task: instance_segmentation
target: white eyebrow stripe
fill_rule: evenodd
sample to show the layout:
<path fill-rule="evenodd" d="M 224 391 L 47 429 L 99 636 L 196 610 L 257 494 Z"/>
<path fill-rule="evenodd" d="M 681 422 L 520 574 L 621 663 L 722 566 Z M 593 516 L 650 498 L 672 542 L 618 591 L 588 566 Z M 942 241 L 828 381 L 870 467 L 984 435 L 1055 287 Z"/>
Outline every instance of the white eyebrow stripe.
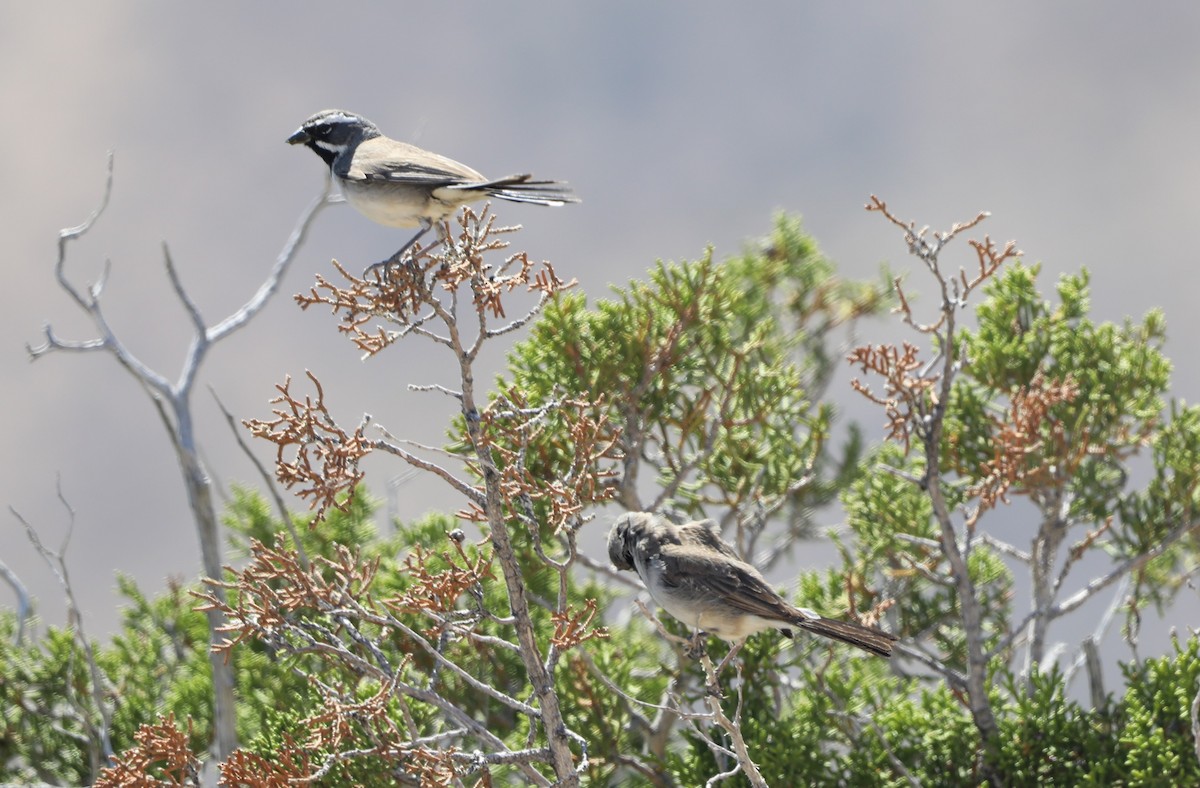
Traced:
<path fill-rule="evenodd" d="M 356 116 L 349 115 L 340 112 L 320 117 L 320 122 L 325 123 L 362 123 L 361 119 Z"/>

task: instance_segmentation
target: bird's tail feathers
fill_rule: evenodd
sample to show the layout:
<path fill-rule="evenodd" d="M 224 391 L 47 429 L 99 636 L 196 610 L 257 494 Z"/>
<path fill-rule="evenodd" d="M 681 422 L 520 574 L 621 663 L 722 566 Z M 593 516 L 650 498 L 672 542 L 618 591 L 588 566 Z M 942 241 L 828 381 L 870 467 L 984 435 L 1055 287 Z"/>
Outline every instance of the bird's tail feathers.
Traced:
<path fill-rule="evenodd" d="M 559 206 L 564 204 L 580 202 L 579 198 L 575 196 L 567 184 L 558 181 L 544 180 L 531 180 L 532 176 L 527 174 L 509 176 L 485 182 L 464 184 L 454 187 L 462 190 L 483 191 L 491 196 L 515 202 L 528 203 L 550 206 Z"/>
<path fill-rule="evenodd" d="M 813 633 L 849 644 L 876 655 L 889 658 L 892 653 L 893 644 L 898 638 L 891 634 L 876 628 L 866 626 L 852 622 L 820 617 L 816 618 L 805 617 L 796 621 L 796 625 Z"/>

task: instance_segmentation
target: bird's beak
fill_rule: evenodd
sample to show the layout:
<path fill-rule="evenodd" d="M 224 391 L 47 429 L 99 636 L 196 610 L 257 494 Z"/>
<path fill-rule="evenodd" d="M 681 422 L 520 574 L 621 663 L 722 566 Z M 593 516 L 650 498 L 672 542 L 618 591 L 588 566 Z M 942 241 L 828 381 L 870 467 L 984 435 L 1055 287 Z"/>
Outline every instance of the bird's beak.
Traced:
<path fill-rule="evenodd" d="M 291 136 L 287 138 L 286 142 L 293 145 L 298 144 L 304 144 L 310 142 L 312 138 L 310 136 L 302 127 L 295 132 Z"/>

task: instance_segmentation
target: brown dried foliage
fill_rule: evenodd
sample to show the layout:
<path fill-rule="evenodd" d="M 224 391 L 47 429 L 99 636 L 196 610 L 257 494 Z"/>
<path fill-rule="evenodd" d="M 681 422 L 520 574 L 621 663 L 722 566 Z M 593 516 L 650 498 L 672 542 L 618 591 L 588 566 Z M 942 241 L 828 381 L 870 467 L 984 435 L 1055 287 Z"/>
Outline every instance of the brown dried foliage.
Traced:
<path fill-rule="evenodd" d="M 175 723 L 174 713 L 170 713 L 153 724 L 143 724 L 134 735 L 136 745 L 113 758 L 113 765 L 103 769 L 94 785 L 98 788 L 144 788 L 167 786 L 199 785 L 200 762 L 188 745 L 192 727 L 189 719 L 187 733 L 179 729 Z"/>
<path fill-rule="evenodd" d="M 481 581 L 494 578 L 491 567 L 493 555 L 491 551 L 481 551 L 472 560 L 466 553 L 459 539 L 451 539 L 461 563 L 456 563 L 449 552 L 443 551 L 439 556 L 448 565 L 446 569 L 432 572 L 428 567 L 428 561 L 434 555 L 417 545 L 405 559 L 406 574 L 415 579 L 415 583 L 398 596 L 383 600 L 382 604 L 391 609 L 408 612 L 443 614 L 452 610 L 461 596 L 469 590 L 475 590 L 482 594 Z"/>
<path fill-rule="evenodd" d="M 366 561 L 346 547 L 338 545 L 336 558 L 316 557 L 307 570 L 294 550 L 269 548 L 257 540 L 251 540 L 251 562 L 241 571 L 226 567 L 235 579 L 228 582 L 206 579 L 208 585 L 237 591 L 235 603 L 221 603 L 213 593 L 197 595 L 206 602 L 200 610 L 218 609 L 225 613 L 230 622 L 221 630 L 235 635 L 214 648 L 228 657 L 234 646 L 250 638 L 270 640 L 285 629 L 296 613 L 303 611 L 326 611 L 339 607 L 354 599 L 360 604 L 370 600 L 369 593 L 380 560 Z"/>
<path fill-rule="evenodd" d="M 295 296 L 302 309 L 322 303 L 342 318 L 339 330 L 348 335 L 357 346 L 371 356 L 411 331 L 420 331 L 445 344 L 458 345 L 462 337 L 458 319 L 458 294 L 464 288 L 470 291 L 480 333 L 469 353 L 473 357 L 479 341 L 506 329 L 486 330 L 489 317 L 504 317 L 503 296 L 521 288 L 546 298 L 575 284 L 559 279 L 549 263 L 532 264 L 525 253 L 512 254 L 496 267 L 485 260 L 486 253 L 506 248 L 509 243 L 499 236 L 515 231 L 516 227 L 497 227 L 488 207 L 478 214 L 467 207 L 457 215 L 458 233 L 453 235 L 450 221 L 440 225 L 443 240 L 426 247 L 416 246 L 401 262 L 375 267 L 360 279 L 335 262 L 335 266 L 349 285 L 341 288 L 320 275 L 309 293 Z M 306 373 L 318 392 L 316 396 L 294 397 L 290 390 L 290 378 L 278 387 L 280 395 L 272 400 L 274 419 L 244 421 L 254 435 L 277 444 L 276 477 L 287 487 L 309 501 L 316 514 L 313 525 L 321 521 L 331 506 L 345 510 L 355 487 L 364 477 L 358 462 L 377 446 L 364 437 L 366 419 L 351 432 L 339 426 L 329 413 L 320 381 L 310 372 Z M 437 336 L 427 327 L 434 319 L 444 325 L 453 337 Z M 522 324 L 521 319 L 506 328 Z"/>
<path fill-rule="evenodd" d="M 916 374 L 923 364 L 918 357 L 919 347 L 905 341 L 902 352 L 893 345 L 861 346 L 854 349 L 848 357 L 849 361 L 860 368 L 863 373 L 872 372 L 884 379 L 884 396 L 876 395 L 857 378 L 851 380 L 851 386 L 872 401 L 883 407 L 888 421 L 888 438 L 904 442 L 907 451 L 909 446 L 913 422 L 922 409 L 925 400 L 931 395 L 936 379 Z"/>
<path fill-rule="evenodd" d="M 291 378 L 276 387 L 280 394 L 271 401 L 275 418 L 271 420 L 250 419 L 243 422 L 255 436 L 277 444 L 276 478 L 289 489 L 298 487 L 297 496 L 310 500 L 310 507 L 317 510 L 312 526 L 322 521 L 330 506 L 346 511 L 351 502 L 350 495 L 364 476 L 358 462 L 372 450 L 364 435 L 365 422 L 350 433 L 338 425 L 328 410 L 320 381 L 310 372 L 305 372 L 317 391 L 316 400 L 308 395 L 299 400 L 290 392 Z"/>
<path fill-rule="evenodd" d="M 897 604 L 896 599 L 891 596 L 883 596 L 877 591 L 872 589 L 867 579 L 859 569 L 847 571 L 844 582 L 844 586 L 849 606 L 848 612 L 850 619 L 868 626 L 879 626 L 884 619 L 885 613 Z M 872 602 L 871 607 L 864 612 L 859 612 L 858 603 L 859 598 Z"/>
<path fill-rule="evenodd" d="M 992 417 L 991 444 L 994 456 L 974 473 L 980 480 L 970 488 L 970 494 L 979 498 L 984 508 L 992 508 L 999 502 L 1008 502 L 1007 493 L 1015 484 L 1027 489 L 1053 483 L 1055 474 L 1063 471 L 1062 461 L 1044 462 L 1046 445 L 1071 468 L 1076 467 L 1088 453 L 1089 445 L 1086 436 L 1068 448 L 1065 425 L 1048 417 L 1051 408 L 1060 403 L 1072 401 L 1078 394 L 1078 387 L 1070 377 L 1060 382 L 1048 382 L 1040 370 L 1027 387 L 1022 387 L 1011 396 L 1009 406 L 1004 418 Z"/>
<path fill-rule="evenodd" d="M 206 601 L 202 609 L 220 608 L 230 621 L 223 631 L 232 635 L 217 648 L 227 656 L 238 643 L 254 637 L 289 652 L 317 654 L 330 664 L 330 672 L 310 675 L 309 680 L 322 699 L 322 709 L 299 723 L 309 733 L 305 742 L 289 746 L 269 759 L 240 751 L 223 766 L 223 785 L 273 786 L 316 780 L 342 762 L 375 756 L 404 770 L 424 785 L 447 785 L 457 777 L 452 758 L 456 749 L 433 750 L 414 740 L 414 734 L 404 731 L 393 715 L 392 704 L 400 699 L 399 678 L 410 664 L 406 655 L 394 669 L 358 627 L 364 623 L 380 628 L 396 622 L 380 612 L 370 593 L 380 560 L 365 561 L 349 549 L 338 545 L 335 558 L 317 557 L 306 570 L 293 550 L 269 548 L 256 540 L 251 543 L 251 562 L 241 571 L 228 568 L 234 579 L 229 582 L 205 581 L 235 591 L 236 602 L 222 605 L 213 594 L 199 595 Z M 480 555 L 472 562 L 454 539 L 464 566 L 452 563 L 449 552 L 442 554 L 452 568 L 438 573 L 425 568 L 429 553 L 420 549 L 405 562 L 417 580 L 403 595 L 382 605 L 424 612 L 443 612 L 451 608 L 462 591 L 489 575 L 490 555 Z M 373 693 L 364 699 L 357 696 L 358 680 L 339 690 L 337 678 L 343 671 L 378 682 Z M 331 626 L 320 622 L 323 615 L 336 621 Z M 327 753 L 318 761 L 315 753 Z"/>
<path fill-rule="evenodd" d="M 550 295 L 575 284 L 558 278 L 550 262 L 532 263 L 524 252 L 513 254 L 496 267 L 485 260 L 485 254 L 509 246 L 500 236 L 516 231 L 517 227 L 495 227 L 495 216 L 485 207 L 479 214 L 466 207 L 457 216 L 458 231 L 455 235 L 448 220 L 439 227 L 444 240 L 425 247 L 417 244 L 402 262 L 374 267 L 361 278 L 350 273 L 338 262 L 333 263 L 348 286 L 339 286 L 318 274 L 316 286 L 294 298 L 303 309 L 323 304 L 342 319 L 338 329 L 369 355 L 376 354 L 413 328 L 422 325 L 433 316 L 453 311 L 453 300 L 464 285 L 469 287 L 476 313 L 505 318 L 503 296 L 518 289 Z M 378 325 L 368 328 L 372 320 L 403 327 L 399 331 Z"/>
<path fill-rule="evenodd" d="M 385 684 L 380 684 L 376 692 L 367 698 L 351 701 L 328 692 L 323 693 L 323 709 L 305 720 L 304 725 L 310 730 L 305 746 L 310 749 L 336 752 L 348 747 L 357 747 L 360 743 L 364 727 L 371 732 L 370 738 L 377 742 L 403 741 L 406 737 L 389 714 L 389 704 L 393 697 L 393 688 Z M 389 748 L 384 743 L 375 746 L 376 754 L 385 754 Z"/>
<path fill-rule="evenodd" d="M 1048 464 L 1030 460 L 1031 455 L 1043 453 L 1047 436 L 1059 455 L 1081 461 L 1088 450 L 1087 445 L 1067 447 L 1064 426 L 1047 420 L 1048 412 L 1055 404 L 1072 400 L 1078 392 L 1072 380 L 1048 383 L 1040 372 L 1029 385 L 1012 394 L 1005 416 L 991 419 L 993 457 L 980 468 L 960 469 L 979 479 L 968 491 L 983 505 L 975 516 L 1007 499 L 1007 491 L 1016 484 L 1035 486 L 1051 480 L 1044 478 L 1053 472 Z M 888 437 L 909 447 L 913 432 L 923 430 L 920 420 L 935 412 L 938 392 L 943 390 L 942 377 L 948 367 L 944 363 L 923 373 L 918 347 L 905 341 L 902 351 L 892 345 L 855 347 L 848 360 L 865 372 L 872 372 L 883 378 L 883 395 L 875 395 L 860 379 L 851 380 L 851 386 L 884 409 L 888 420 Z M 944 298 L 937 321 L 926 325 L 916 320 L 899 278 L 894 282 L 899 301 L 897 309 L 906 323 L 922 333 L 942 333 L 953 310 L 962 306 L 970 292 L 994 275 L 1003 263 L 1020 254 L 1012 240 L 1000 250 L 987 235 L 983 241 L 968 240 L 976 254 L 978 267 L 970 277 L 962 268 L 956 276 L 945 276 L 939 269 L 937 254 L 946 243 L 960 233 L 979 224 L 988 215 L 982 212 L 970 221 L 954 225 L 948 232 L 928 234 L 928 226 L 917 230 L 914 223 L 901 222 L 875 195 L 866 209 L 878 212 L 903 230 L 911 252 L 923 261 L 938 278 Z M 938 343 L 944 348 L 947 343 L 944 337 Z"/>
<path fill-rule="evenodd" d="M 418 746 L 406 752 L 406 762 L 410 773 L 419 780 L 420 786 L 451 786 L 460 775 L 454 761 L 456 750 L 452 748 L 441 750 Z"/>
<path fill-rule="evenodd" d="M 550 642 L 561 650 L 565 651 L 591 639 L 607 639 L 610 635 L 606 628 L 591 626 L 597 612 L 597 602 L 593 599 L 586 599 L 583 610 L 572 613 L 569 606 L 565 611 L 552 613 L 552 619 L 555 625 L 555 632 Z"/>
<path fill-rule="evenodd" d="M 284 746 L 271 753 L 269 758 L 241 749 L 236 751 L 220 765 L 220 785 L 242 788 L 287 788 L 308 782 L 316 770 L 309 752 L 303 747 L 296 744 L 290 736 L 284 735 Z"/>

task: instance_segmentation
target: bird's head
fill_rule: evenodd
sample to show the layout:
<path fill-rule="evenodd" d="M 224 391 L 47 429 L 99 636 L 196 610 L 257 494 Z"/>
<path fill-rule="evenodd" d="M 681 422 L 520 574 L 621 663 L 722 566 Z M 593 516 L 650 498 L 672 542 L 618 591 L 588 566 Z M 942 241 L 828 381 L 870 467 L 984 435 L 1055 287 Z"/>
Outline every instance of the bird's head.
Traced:
<path fill-rule="evenodd" d="M 611 563 L 618 570 L 635 570 L 634 556 L 638 543 L 652 526 L 653 515 L 642 512 L 626 513 L 615 521 L 608 537 L 608 551 Z"/>
<path fill-rule="evenodd" d="M 310 148 L 329 165 L 342 153 L 351 149 L 363 141 L 382 135 L 379 130 L 370 120 L 343 110 L 332 109 L 319 112 L 307 119 L 287 140 L 290 145 L 302 144 Z"/>

